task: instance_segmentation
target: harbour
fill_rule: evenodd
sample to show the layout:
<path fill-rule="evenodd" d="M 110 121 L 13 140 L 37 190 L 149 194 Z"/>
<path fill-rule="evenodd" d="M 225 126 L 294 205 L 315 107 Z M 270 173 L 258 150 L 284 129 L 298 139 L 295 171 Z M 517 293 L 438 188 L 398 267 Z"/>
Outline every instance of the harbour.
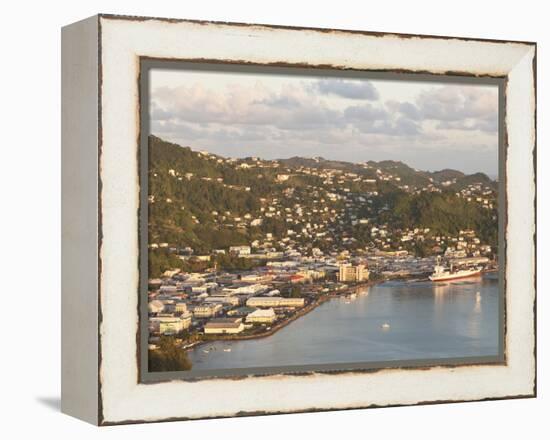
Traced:
<path fill-rule="evenodd" d="M 499 355 L 499 293 L 497 273 L 486 273 L 480 276 L 447 282 L 434 283 L 426 280 L 395 280 L 356 289 L 356 293 L 330 298 L 308 313 L 293 321 L 276 332 L 260 339 L 240 340 L 224 340 L 205 343 L 187 352 L 194 371 L 242 368 L 293 366 L 384 361 L 459 358 L 494 356 Z"/>

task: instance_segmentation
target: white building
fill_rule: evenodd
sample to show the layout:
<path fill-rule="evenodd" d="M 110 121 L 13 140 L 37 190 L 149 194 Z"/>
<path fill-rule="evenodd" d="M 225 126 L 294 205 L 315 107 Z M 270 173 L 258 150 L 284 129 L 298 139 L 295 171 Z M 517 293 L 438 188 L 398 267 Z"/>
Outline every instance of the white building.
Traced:
<path fill-rule="evenodd" d="M 224 292 L 226 292 L 231 295 L 242 294 L 257 294 L 264 291 L 268 289 L 267 285 L 259 284 L 251 284 L 251 285 L 223 288 Z"/>
<path fill-rule="evenodd" d="M 228 249 L 230 253 L 238 256 L 250 255 L 251 251 L 251 247 L 249 246 L 232 246 Z"/>
<path fill-rule="evenodd" d="M 364 265 L 360 264 L 356 266 L 348 263 L 344 263 L 339 265 L 338 281 L 343 282 L 359 282 L 368 280 L 369 276 L 369 272 Z"/>
<path fill-rule="evenodd" d="M 211 304 L 198 305 L 193 308 L 193 316 L 197 318 L 209 318 L 214 316 L 222 310 L 223 304 L 217 303 L 219 304 L 209 303 Z"/>
<path fill-rule="evenodd" d="M 191 313 L 185 313 L 178 317 L 171 315 L 159 316 L 150 318 L 150 324 L 153 331 L 166 335 L 173 335 L 178 333 L 188 328 L 191 324 Z"/>
<path fill-rule="evenodd" d="M 229 305 L 234 306 L 239 305 L 240 301 L 238 297 L 234 296 L 210 296 L 204 300 L 205 305 L 206 304 L 214 304 Z"/>
<path fill-rule="evenodd" d="M 273 309 L 269 308 L 270 309 L 259 309 L 247 315 L 246 322 L 255 323 L 273 323 L 277 317 Z"/>
<path fill-rule="evenodd" d="M 149 312 L 152 313 L 161 313 L 164 309 L 164 305 L 162 301 L 156 300 L 152 300 L 154 301 L 149 302 L 148 307 Z"/>
<path fill-rule="evenodd" d="M 174 309 L 176 313 L 180 313 L 184 314 L 188 312 L 187 304 L 186 303 L 182 301 L 179 301 L 175 303 L 175 305 Z"/>
<path fill-rule="evenodd" d="M 242 332 L 244 329 L 244 325 L 242 322 L 242 318 L 216 318 L 211 320 L 205 325 L 204 330 L 204 334 L 236 334 Z"/>
<path fill-rule="evenodd" d="M 247 307 L 303 307 L 305 303 L 305 298 L 288 298 L 272 296 L 273 297 L 253 297 L 248 299 L 246 303 Z"/>

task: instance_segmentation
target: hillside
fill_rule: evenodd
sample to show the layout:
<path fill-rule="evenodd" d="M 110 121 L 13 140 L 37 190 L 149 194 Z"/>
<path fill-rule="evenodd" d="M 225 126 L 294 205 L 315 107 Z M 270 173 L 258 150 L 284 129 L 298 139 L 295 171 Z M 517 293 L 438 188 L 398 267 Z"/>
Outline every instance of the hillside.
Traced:
<path fill-rule="evenodd" d="M 431 235 L 455 235 L 463 229 L 474 229 L 483 242 L 496 246 L 496 198 L 495 183 L 482 173 L 466 176 L 455 170 L 444 170 L 437 173 L 418 171 L 401 162 L 390 161 L 368 162 L 363 164 L 296 157 L 283 160 L 262 160 L 257 158 L 231 159 L 179 146 L 151 136 L 149 140 L 149 243 L 166 243 L 176 248 L 191 248 L 195 255 L 206 254 L 236 245 L 251 245 L 279 251 L 294 249 L 306 254 L 317 248 L 327 253 L 375 246 L 386 249 L 406 247 L 401 238 L 407 229 L 428 228 Z M 385 230 L 383 238 L 372 232 L 372 228 Z M 450 179 L 456 179 L 452 185 L 444 184 Z"/>

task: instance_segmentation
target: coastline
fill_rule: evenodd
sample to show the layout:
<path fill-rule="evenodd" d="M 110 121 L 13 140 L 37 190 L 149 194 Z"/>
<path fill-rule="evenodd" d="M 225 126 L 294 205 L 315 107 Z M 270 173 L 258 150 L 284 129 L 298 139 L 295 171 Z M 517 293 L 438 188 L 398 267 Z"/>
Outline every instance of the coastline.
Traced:
<path fill-rule="evenodd" d="M 474 277 L 470 283 L 451 283 L 442 290 L 433 283 L 423 281 L 411 284 L 403 280 L 387 282 L 358 290 L 356 299 L 353 294 L 334 298 L 285 330 L 262 339 L 237 342 L 221 341 L 188 352 L 193 371 L 208 372 L 245 368 L 280 367 L 328 365 L 351 362 L 373 362 L 400 359 L 431 359 L 444 346 L 446 356 L 483 356 L 499 352 L 499 308 L 500 294 L 498 281 L 490 275 L 487 281 Z M 471 344 L 474 339 L 480 343 Z"/>
<path fill-rule="evenodd" d="M 353 293 L 357 289 L 364 287 L 368 287 L 385 282 L 386 278 L 381 280 L 369 281 L 351 286 L 341 290 L 322 295 L 314 301 L 301 309 L 287 319 L 281 321 L 270 328 L 270 329 L 260 333 L 248 335 L 235 335 L 216 337 L 209 340 L 205 340 L 199 341 L 184 348 L 185 351 L 189 351 L 194 350 L 206 344 L 222 341 L 228 341 L 251 340 L 269 337 L 299 318 L 309 313 L 322 304 L 332 299 L 347 295 Z"/>
<path fill-rule="evenodd" d="M 223 341 L 235 341 L 261 339 L 271 336 L 291 323 L 301 317 L 309 313 L 322 304 L 332 299 L 351 294 L 357 289 L 364 287 L 368 287 L 394 280 L 409 281 L 429 281 L 428 277 L 416 275 L 409 275 L 407 276 L 401 276 L 393 278 L 384 278 L 374 281 L 369 281 L 351 286 L 344 289 L 319 296 L 316 300 L 304 307 L 288 318 L 277 323 L 268 330 L 259 333 L 247 335 L 238 335 L 220 336 L 207 340 L 198 341 L 183 348 L 186 352 L 194 350 L 209 343 L 213 343 Z M 498 271 L 495 269 L 487 269 L 480 272 L 478 275 Z"/>

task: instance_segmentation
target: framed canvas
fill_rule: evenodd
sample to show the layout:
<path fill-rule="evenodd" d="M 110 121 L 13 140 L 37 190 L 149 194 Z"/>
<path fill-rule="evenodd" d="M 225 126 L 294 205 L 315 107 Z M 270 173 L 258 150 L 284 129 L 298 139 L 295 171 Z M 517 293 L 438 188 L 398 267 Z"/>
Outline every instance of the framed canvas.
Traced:
<path fill-rule="evenodd" d="M 536 47 L 534 43 L 152 18 L 100 15 L 63 27 L 62 38 L 62 411 L 99 425 L 531 397 L 536 395 L 535 267 L 536 141 Z"/>

